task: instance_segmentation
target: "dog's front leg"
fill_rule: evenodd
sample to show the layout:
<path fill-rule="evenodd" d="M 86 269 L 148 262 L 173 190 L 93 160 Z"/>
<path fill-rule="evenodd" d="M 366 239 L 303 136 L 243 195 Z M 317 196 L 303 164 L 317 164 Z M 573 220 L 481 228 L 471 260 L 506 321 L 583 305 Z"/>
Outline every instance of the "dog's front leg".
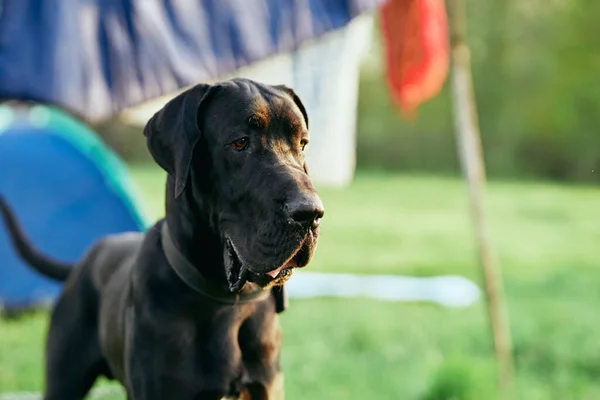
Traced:
<path fill-rule="evenodd" d="M 131 350 L 127 352 L 127 372 L 128 400 L 168 400 L 172 399 L 189 400 L 219 400 L 223 397 L 223 393 L 202 392 L 186 378 L 182 379 L 186 374 L 182 370 L 181 365 L 173 365 L 173 358 L 168 355 L 170 350 L 168 343 L 153 340 L 149 335 L 134 335 Z"/>
<path fill-rule="evenodd" d="M 188 389 L 183 382 L 177 382 L 175 368 L 171 365 L 172 357 L 169 357 L 170 342 L 160 339 L 163 333 L 160 328 L 153 322 L 152 318 L 142 318 L 145 313 L 142 305 L 135 309 L 133 305 L 129 305 L 126 312 L 126 321 L 124 355 L 125 383 L 127 388 L 128 400 L 160 400 L 173 399 L 190 400 L 194 399 L 194 393 Z"/>
<path fill-rule="evenodd" d="M 272 381 L 266 384 L 258 383 L 252 383 L 247 385 L 240 398 L 240 400 L 284 400 L 284 381 L 283 372 L 279 372 Z"/>
<path fill-rule="evenodd" d="M 133 308 L 130 308 L 127 312 L 127 322 L 124 359 L 126 375 L 127 396 L 128 400 L 160 400 L 162 393 L 160 382 L 158 378 L 159 372 L 157 366 L 161 363 L 157 359 L 157 355 L 154 342 L 149 336 L 141 334 L 141 329 L 135 320 Z"/>
<path fill-rule="evenodd" d="M 128 400 L 222 400 L 229 392 L 228 385 L 206 379 L 195 363 L 190 361 L 185 349 L 178 345 L 178 339 L 181 339 L 181 324 L 176 335 L 171 324 L 166 324 L 167 328 L 151 321 L 142 321 L 138 318 L 128 325 L 127 343 L 125 353 L 126 368 L 127 374 Z"/>

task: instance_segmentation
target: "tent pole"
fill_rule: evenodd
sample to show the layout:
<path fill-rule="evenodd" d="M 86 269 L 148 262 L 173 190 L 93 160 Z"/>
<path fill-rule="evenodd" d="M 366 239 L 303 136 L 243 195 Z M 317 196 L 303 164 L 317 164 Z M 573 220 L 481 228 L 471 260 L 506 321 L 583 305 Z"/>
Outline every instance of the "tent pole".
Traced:
<path fill-rule="evenodd" d="M 508 315 L 503 292 L 501 269 L 494 259 L 485 219 L 483 201 L 486 176 L 476 107 L 470 67 L 470 51 L 466 41 L 466 21 L 464 0 L 447 0 L 451 43 L 452 70 L 451 74 L 455 132 L 461 167 L 467 181 L 471 216 L 476 236 L 482 273 L 485 284 L 489 320 L 493 336 L 493 340 L 497 364 L 499 392 L 503 398 L 510 397 L 513 372 L 512 347 Z"/>

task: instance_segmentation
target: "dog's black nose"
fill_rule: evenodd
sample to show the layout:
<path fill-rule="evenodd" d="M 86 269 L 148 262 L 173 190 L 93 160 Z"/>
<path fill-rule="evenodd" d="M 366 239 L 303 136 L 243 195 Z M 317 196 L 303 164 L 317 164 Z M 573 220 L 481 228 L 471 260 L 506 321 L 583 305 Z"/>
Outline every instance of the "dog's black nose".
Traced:
<path fill-rule="evenodd" d="M 307 227 L 310 226 L 314 228 L 319 227 L 320 221 L 324 214 L 324 208 L 319 196 L 299 196 L 299 197 L 287 203 L 285 207 L 288 215 L 291 219 Z"/>

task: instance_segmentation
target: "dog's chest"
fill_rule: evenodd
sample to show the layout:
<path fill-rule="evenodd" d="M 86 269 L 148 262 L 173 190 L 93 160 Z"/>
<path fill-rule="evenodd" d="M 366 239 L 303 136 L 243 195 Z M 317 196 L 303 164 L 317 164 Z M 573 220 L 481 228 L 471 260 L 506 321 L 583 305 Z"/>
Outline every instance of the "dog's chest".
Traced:
<path fill-rule="evenodd" d="M 274 315 L 258 313 L 240 321 L 233 315 L 220 315 L 220 318 L 211 319 L 211 323 L 199 323 L 188 318 L 174 318 L 169 321 L 168 326 L 156 327 L 152 335 L 163 339 L 154 346 L 165 369 L 158 372 L 158 377 L 167 375 L 170 380 L 176 380 L 180 384 L 174 385 L 169 382 L 169 394 L 179 394 L 169 398 L 207 398 L 206 393 L 223 393 L 221 398 L 241 400 L 251 399 L 246 388 L 252 387 L 262 393 L 267 393 L 280 373 L 279 361 L 281 341 L 281 336 L 278 318 Z M 257 398 L 273 398 L 261 395 Z"/>

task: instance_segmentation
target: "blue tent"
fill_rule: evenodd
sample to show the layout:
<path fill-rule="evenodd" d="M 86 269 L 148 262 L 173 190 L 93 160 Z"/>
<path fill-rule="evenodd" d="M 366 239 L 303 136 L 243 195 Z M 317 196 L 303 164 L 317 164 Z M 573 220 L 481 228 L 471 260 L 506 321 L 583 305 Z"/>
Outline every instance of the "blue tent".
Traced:
<path fill-rule="evenodd" d="M 19 112 L 7 106 L 0 106 L 0 193 L 6 198 L 33 244 L 44 253 L 57 259 L 69 262 L 78 260 L 93 242 L 105 234 L 126 231 L 141 231 L 148 225 L 141 213 L 126 170 L 117 157 L 86 127 L 58 110 L 43 106 L 35 106 Z M 54 299 L 59 289 L 59 285 L 33 271 L 18 258 L 9 240 L 4 223 L 0 220 L 0 304 L 7 308 L 29 306 Z"/>

